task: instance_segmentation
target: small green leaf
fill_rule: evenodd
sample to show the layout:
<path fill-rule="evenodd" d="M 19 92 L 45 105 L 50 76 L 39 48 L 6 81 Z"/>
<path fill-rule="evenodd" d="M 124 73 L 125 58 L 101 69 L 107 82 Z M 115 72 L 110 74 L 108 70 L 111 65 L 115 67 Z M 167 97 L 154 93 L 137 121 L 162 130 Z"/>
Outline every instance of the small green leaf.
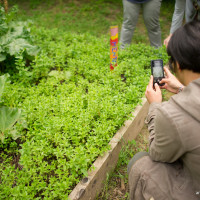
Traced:
<path fill-rule="evenodd" d="M 11 42 L 7 45 L 6 44 L 6 48 L 8 48 L 8 52 L 11 56 L 16 55 L 21 51 L 25 49 L 24 48 L 28 46 L 29 44 L 25 39 L 19 38 L 17 39 L 16 39 Z"/>
<path fill-rule="evenodd" d="M 2 54 L 1 52 L 0 57 L 0 62 L 4 61 L 6 58 L 6 54 Z"/>
<path fill-rule="evenodd" d="M 6 80 L 9 76 L 10 75 L 6 74 L 2 76 L 0 76 L 0 98 L 1 98 L 4 88 Z"/>
<path fill-rule="evenodd" d="M 0 139 L 3 144 L 5 137 L 3 133 L 0 133 Z"/>
<path fill-rule="evenodd" d="M 21 110 L 16 108 L 1 107 L 0 110 L 0 128 L 1 132 L 3 132 L 7 129 L 8 129 L 14 125 L 15 123 L 19 118 L 21 113 Z"/>
<path fill-rule="evenodd" d="M 22 38 L 20 38 L 13 40 L 13 41 L 6 45 L 6 48 L 8 52 L 11 56 L 17 56 L 20 52 L 21 51 L 26 50 L 26 51 L 29 55 L 34 56 L 38 53 L 38 49 L 37 47 L 32 45 L 26 40 Z"/>
<path fill-rule="evenodd" d="M 11 135 L 14 140 L 15 140 L 20 137 L 22 136 L 20 135 L 19 135 L 16 129 L 14 129 L 10 131 L 9 130 L 8 134 Z"/>

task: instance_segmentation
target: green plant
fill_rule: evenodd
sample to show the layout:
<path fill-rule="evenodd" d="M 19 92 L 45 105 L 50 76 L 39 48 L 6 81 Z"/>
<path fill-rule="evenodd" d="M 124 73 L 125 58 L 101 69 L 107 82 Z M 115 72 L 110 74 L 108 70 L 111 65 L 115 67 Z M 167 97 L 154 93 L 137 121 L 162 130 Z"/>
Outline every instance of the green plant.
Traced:
<path fill-rule="evenodd" d="M 9 135 L 11 135 L 14 140 L 18 138 L 19 136 L 17 134 L 15 129 L 11 129 L 16 122 L 19 118 L 21 113 L 21 110 L 16 108 L 10 108 L 5 106 L 1 106 L 0 109 L 0 138 L 3 144 L 5 138 Z M 0 102 L 1 100 L 2 94 L 4 90 L 4 85 L 5 87 L 6 80 L 8 76 L 4 75 L 5 76 L 0 76 Z"/>
<path fill-rule="evenodd" d="M 17 56 L 22 55 L 25 61 L 26 60 L 32 60 L 35 55 L 37 54 L 38 50 L 38 48 L 34 45 L 32 45 L 32 39 L 30 35 L 30 22 L 26 22 L 18 21 L 16 20 L 17 8 L 16 6 L 13 7 L 9 13 L 5 13 L 5 12 L 4 8 L 0 5 L 0 55 L 1 69 L 3 65 L 5 69 L 8 64 L 10 65 L 10 66 L 14 64 L 14 60 Z"/>
<path fill-rule="evenodd" d="M 110 148 L 108 144 L 110 140 L 116 132 L 130 116 L 131 112 L 142 99 L 150 74 L 150 68 L 145 68 L 145 64 L 150 66 L 150 60 L 156 56 L 159 51 L 143 44 L 133 45 L 125 51 L 119 51 L 119 66 L 111 73 L 109 69 L 109 38 L 105 37 L 97 38 L 87 33 L 83 34 L 73 34 L 55 29 L 51 30 L 39 29 L 33 28 L 37 44 L 42 50 L 40 54 L 35 57 L 27 72 L 32 73 L 29 85 L 24 82 L 24 76 L 28 77 L 24 71 L 24 75 L 14 74 L 16 75 L 11 77 L 12 84 L 8 84 L 5 89 L 3 102 L 6 106 L 17 107 L 23 110 L 27 124 L 27 128 L 17 128 L 24 137 L 24 141 L 18 150 L 20 154 L 19 165 L 23 166 L 22 170 L 13 169 L 7 164 L 6 165 L 13 177 L 6 178 L 6 176 L 2 175 L 2 184 L 0 184 L 0 197 L 2 198 L 6 196 L 12 199 L 14 196 L 31 199 L 35 198 L 62 199 L 67 199 L 68 195 L 83 176 L 87 176 L 87 171 L 98 156 L 101 155 Z M 25 68 L 22 58 L 19 57 L 17 66 L 22 69 Z M 165 49 L 161 49 L 160 58 L 166 59 Z M 2 174 L 7 174 L 8 172 L 3 170 Z M 7 163 L 8 158 L 3 162 Z"/>
<path fill-rule="evenodd" d="M 110 174 L 107 173 L 106 176 L 106 180 L 104 182 L 104 186 L 101 193 L 97 198 L 96 196 L 96 200 L 97 200 L 103 197 L 105 200 L 109 200 L 108 197 L 109 199 L 108 193 L 109 185 L 110 175 L 112 175 L 112 173 Z"/>
<path fill-rule="evenodd" d="M 23 116 L 27 122 L 26 126 L 21 126 L 19 121 L 14 125 L 21 137 L 14 141 L 9 137 L 5 138 L 4 143 L 0 144 L 1 153 L 0 158 L 0 199 L 68 199 L 68 195 L 81 178 L 87 175 L 87 171 L 97 157 L 109 149 L 108 143 L 116 132 L 123 124 L 143 96 L 150 73 L 150 60 L 158 57 L 167 60 L 166 51 L 162 47 L 160 52 L 144 44 L 131 45 L 126 51 L 119 51 L 119 58 L 118 67 L 111 73 L 109 69 L 109 26 L 118 24 L 120 29 L 122 21 L 122 0 L 108 0 L 88 1 L 75 1 L 51 0 L 37 1 L 13 0 L 9 4 L 18 4 L 20 9 L 17 18 L 22 20 L 33 19 L 35 26 L 31 25 L 30 43 L 39 47 L 41 51 L 29 62 L 23 57 L 27 49 L 23 49 L 16 57 L 8 55 L 9 59 L 2 62 L 1 67 L 10 66 L 11 84 L 6 84 L 1 104 L 8 107 L 17 107 L 23 110 Z M 141 41 L 140 35 L 147 36 L 145 31 L 141 30 L 142 25 L 134 35 L 133 41 L 148 43 L 148 38 Z M 168 33 L 171 22 L 168 17 L 161 22 Z M 165 9 L 167 14 L 171 16 L 169 9 Z M 128 161 L 120 158 L 122 164 Z M 166 18 L 161 11 L 161 19 Z M 122 175 L 117 172 L 117 178 Z M 136 145 L 137 150 L 142 149 Z M 11 12 L 5 14 L 8 17 Z M 171 8 L 175 5 L 173 1 Z M 106 197 L 110 198 L 107 192 Z M 164 0 L 162 5 L 166 5 Z"/>
<path fill-rule="evenodd" d="M 144 44 L 131 45 L 126 51 L 119 51 L 119 63 L 117 68 L 111 73 L 109 69 L 109 36 L 95 37 L 88 33 L 80 34 L 76 34 L 54 29 L 49 30 L 44 28 L 32 27 L 32 34 L 35 39 L 35 43 L 41 50 L 27 67 L 22 55 L 17 56 L 15 61 L 18 71 L 10 77 L 12 84 L 6 85 L 3 98 L 3 105 L 10 107 L 16 107 L 21 109 L 27 123 L 27 128 L 19 127 L 19 123 L 16 124 L 16 129 L 23 137 L 23 143 L 18 143 L 21 145 L 14 145 L 20 158 L 15 166 L 24 166 L 21 168 L 12 166 L 13 160 L 9 157 L 10 149 L 6 150 L 6 145 L 2 146 L 4 153 L 4 157 L 2 165 L 6 165 L 6 170 L 0 165 L 0 172 L 2 184 L 0 184 L 0 197 L 30 199 L 38 198 L 59 199 L 67 199 L 69 194 L 82 177 L 87 175 L 87 171 L 98 156 L 101 155 L 110 148 L 108 144 L 110 140 L 116 132 L 130 116 L 131 111 L 140 103 L 150 76 L 150 60 L 158 56 L 166 61 L 167 57 L 164 48 L 159 51 Z M 9 144 L 8 137 L 4 143 Z M 7 178 L 8 173 L 13 174 Z"/>

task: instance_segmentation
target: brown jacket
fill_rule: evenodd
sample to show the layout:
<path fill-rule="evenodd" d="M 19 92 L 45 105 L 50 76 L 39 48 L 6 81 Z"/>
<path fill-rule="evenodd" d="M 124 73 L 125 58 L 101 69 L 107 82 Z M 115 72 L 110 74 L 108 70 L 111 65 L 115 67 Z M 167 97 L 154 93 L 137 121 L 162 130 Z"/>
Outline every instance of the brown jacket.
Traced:
<path fill-rule="evenodd" d="M 164 199 L 171 200 L 177 199 L 178 200 L 196 200 L 200 199 L 200 79 L 197 79 L 189 84 L 183 91 L 178 94 L 171 97 L 169 101 L 161 103 L 152 103 L 150 106 L 148 115 L 146 120 L 150 134 L 150 139 L 149 156 L 145 156 L 145 158 L 141 159 L 136 162 L 131 170 L 129 177 L 130 195 L 130 199 L 141 200 L 148 200 L 152 197 L 156 200 L 160 200 Z"/>

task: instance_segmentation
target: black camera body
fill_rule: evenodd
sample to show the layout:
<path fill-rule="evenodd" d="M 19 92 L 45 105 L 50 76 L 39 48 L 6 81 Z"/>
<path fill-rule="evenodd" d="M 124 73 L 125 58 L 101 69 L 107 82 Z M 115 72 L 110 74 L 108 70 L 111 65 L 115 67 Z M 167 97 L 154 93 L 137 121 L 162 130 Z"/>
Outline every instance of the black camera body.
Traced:
<path fill-rule="evenodd" d="M 151 60 L 151 73 L 153 76 L 153 86 L 156 83 L 161 86 L 165 85 L 163 84 L 165 83 L 161 84 L 159 83 L 164 77 L 163 61 L 162 59 L 158 59 L 156 60 Z"/>

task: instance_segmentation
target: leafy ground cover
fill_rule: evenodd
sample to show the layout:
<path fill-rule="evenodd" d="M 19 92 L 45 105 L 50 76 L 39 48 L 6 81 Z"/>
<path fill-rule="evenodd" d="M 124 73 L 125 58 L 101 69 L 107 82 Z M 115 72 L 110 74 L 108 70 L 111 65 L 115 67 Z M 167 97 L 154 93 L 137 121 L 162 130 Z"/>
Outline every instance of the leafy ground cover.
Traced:
<path fill-rule="evenodd" d="M 21 137 L 16 140 L 8 137 L 0 146 L 1 155 L 0 160 L 0 199 L 66 199 L 72 189 L 87 172 L 93 161 L 104 152 L 109 149 L 108 143 L 112 137 L 123 124 L 143 96 L 150 74 L 150 60 L 160 58 L 167 62 L 167 57 L 165 49 L 156 50 L 145 44 L 135 44 L 126 50 L 119 52 L 119 65 L 113 73 L 109 71 L 109 34 L 99 35 L 101 29 L 108 33 L 109 22 L 102 28 L 99 23 L 95 23 L 99 27 L 96 32 L 87 26 L 87 33 L 83 32 L 84 28 L 66 21 L 67 26 L 57 23 L 57 26 L 63 26 L 64 28 L 57 29 L 53 27 L 60 19 L 60 13 L 55 23 L 45 22 L 45 17 L 53 17 L 47 12 L 40 13 L 43 8 L 38 0 L 32 3 L 33 9 L 30 13 L 28 9 L 21 13 L 21 19 L 27 18 L 27 13 L 30 14 L 30 18 L 35 19 L 36 26 L 31 27 L 32 37 L 40 50 L 37 56 L 29 63 L 21 56 L 16 57 L 12 70 L 5 68 L 2 74 L 9 71 L 10 79 L 7 83 L 0 103 L 10 107 L 16 107 L 22 110 L 22 117 L 15 126 Z M 97 8 L 99 6 L 108 9 L 112 2 L 96 1 L 103 4 L 92 4 L 88 1 L 78 7 L 75 0 L 70 3 L 74 9 L 70 18 L 72 22 L 78 19 L 71 16 L 79 16 L 76 10 L 82 8 L 81 16 L 90 14 L 95 6 L 98 18 L 108 16 Z M 58 7 L 53 4 L 42 4 L 52 11 Z M 80 20 L 83 25 L 90 24 L 86 21 L 93 18 L 88 16 L 84 22 Z M 117 2 L 115 9 L 121 4 Z M 78 32 L 72 31 L 77 27 Z M 22 0 L 22 6 L 26 6 Z M 63 1 L 59 5 L 63 5 Z"/>
<path fill-rule="evenodd" d="M 133 109 L 139 102 L 144 93 L 145 88 L 149 78 L 150 70 L 144 67 L 149 65 L 151 59 L 159 56 L 166 60 L 166 55 L 164 50 L 156 50 L 144 45 L 136 45 L 120 53 L 120 63 L 117 69 L 113 72 L 109 72 L 109 38 L 97 38 L 88 34 L 84 35 L 77 35 L 66 33 L 61 34 L 59 30 L 49 31 L 39 29 L 35 30 L 37 43 L 41 51 L 30 66 L 24 69 L 23 61 L 17 62 L 19 73 L 11 76 L 11 83 L 6 85 L 3 101 L 4 104 L 11 107 L 17 107 L 21 109 L 27 124 L 26 127 L 17 124 L 18 130 L 22 136 L 19 143 L 9 140 L 0 146 L 2 151 L 1 158 L 1 198 L 11 198 L 15 197 L 26 198 L 56 198 L 61 199 L 66 198 L 71 190 L 86 173 L 88 169 L 97 156 L 109 149 L 108 142 L 123 123 Z M 13 160 L 17 158 L 16 162 Z"/>

